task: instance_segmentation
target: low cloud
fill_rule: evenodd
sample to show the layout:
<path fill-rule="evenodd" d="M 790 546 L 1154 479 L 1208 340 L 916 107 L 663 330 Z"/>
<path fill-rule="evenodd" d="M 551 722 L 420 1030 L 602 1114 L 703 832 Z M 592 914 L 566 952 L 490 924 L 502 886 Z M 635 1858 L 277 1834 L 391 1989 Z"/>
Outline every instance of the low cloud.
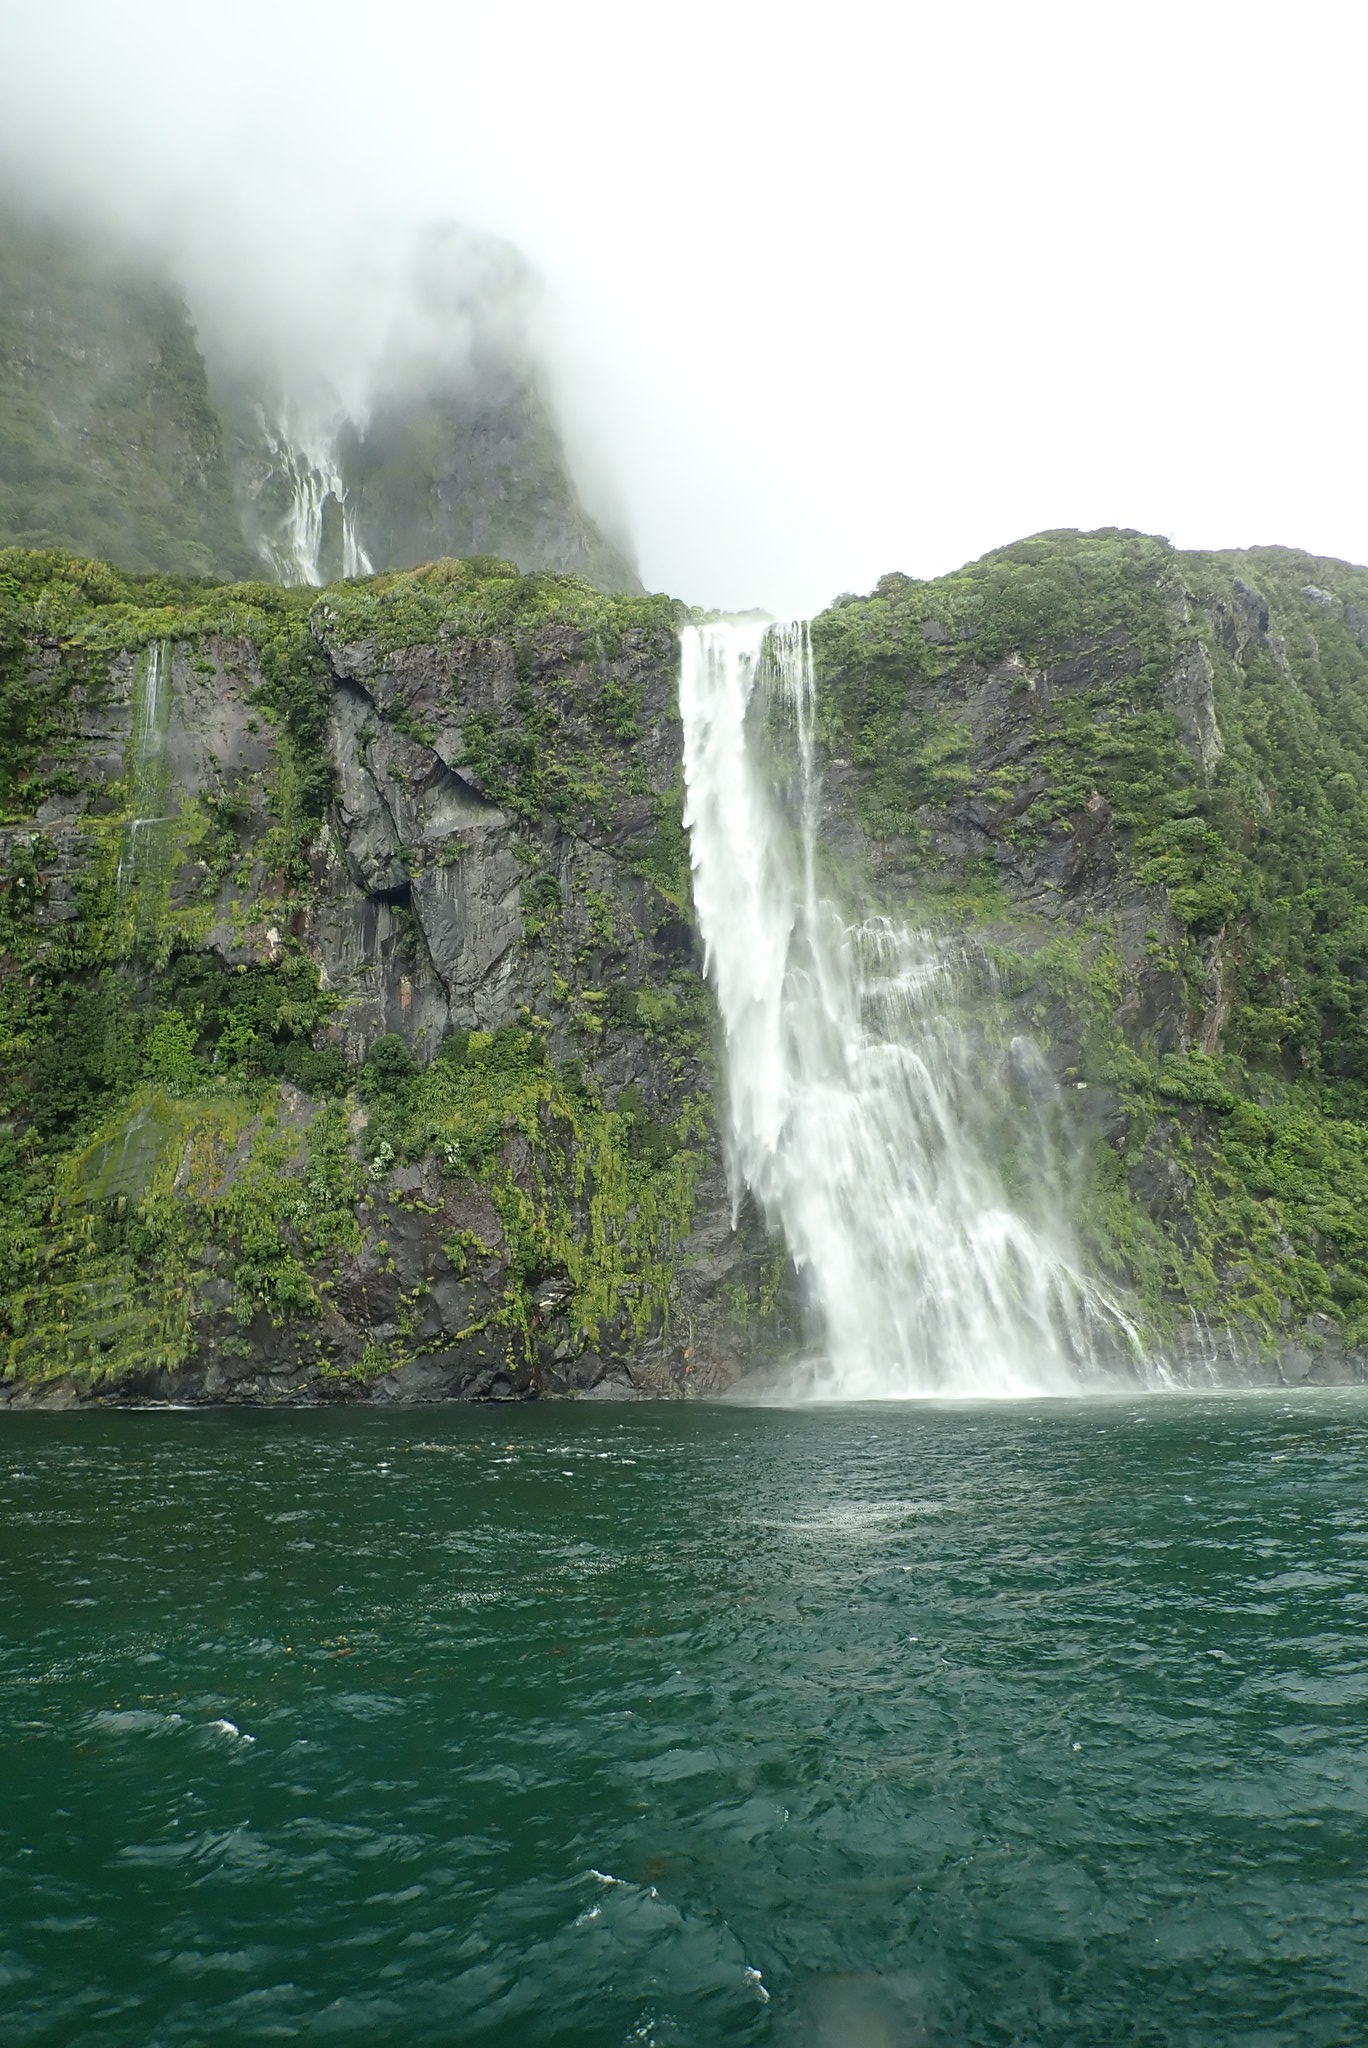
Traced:
<path fill-rule="evenodd" d="M 1368 50 L 1366 21 L 1311 0 L 1294 34 L 1263 4 L 1106 10 L 1053 0 L 1040 8 L 852 5 L 834 19 L 770 6 L 537 5 L 507 13 L 399 0 L 382 15 L 345 0 L 179 7 L 166 0 L 50 0 L 0 19 L 0 121 L 5 178 L 100 227 L 158 247 L 182 278 L 208 347 L 225 361 L 268 343 L 285 376 L 315 378 L 357 408 L 378 361 L 419 366 L 430 347 L 479 349 L 459 293 L 413 291 L 433 223 L 454 222 L 520 250 L 527 272 L 477 284 L 545 362 L 590 507 L 630 523 L 646 581 L 698 602 L 808 609 L 893 567 L 929 575 L 1024 532 L 1057 525 L 1136 524 L 1203 547 L 1279 540 L 1360 559 L 1368 556 L 1359 360 L 1357 85 Z"/>

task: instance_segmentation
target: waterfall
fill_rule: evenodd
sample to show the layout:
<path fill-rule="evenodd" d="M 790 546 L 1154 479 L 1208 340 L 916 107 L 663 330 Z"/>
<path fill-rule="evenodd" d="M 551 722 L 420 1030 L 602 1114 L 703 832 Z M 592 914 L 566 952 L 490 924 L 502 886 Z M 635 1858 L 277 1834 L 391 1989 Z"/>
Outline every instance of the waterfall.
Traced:
<path fill-rule="evenodd" d="M 1042 1095 L 1043 1060 L 1021 1041 L 1005 1059 L 968 1028 L 966 1011 L 986 981 L 960 941 L 884 917 L 848 923 L 820 882 L 814 680 L 808 628 L 747 621 L 685 628 L 679 693 L 685 734 L 686 807 L 697 913 L 724 1026 L 733 1189 L 748 1188 L 784 1235 L 821 1329 L 821 1355 L 811 1369 L 810 1391 L 833 1398 L 1062 1392 L 1103 1382 L 1110 1367 L 1128 1361 L 1130 1380 L 1142 1369 L 1137 1336 L 1123 1309 L 1081 1271 L 1058 1201 L 1059 1161 Z M 787 726 L 792 765 L 786 793 L 769 735 L 777 721 Z M 1014 1203 L 1007 1187 L 1009 1160 L 1031 1185 Z"/>
<path fill-rule="evenodd" d="M 269 493 L 286 507 L 271 531 L 261 536 L 258 547 L 280 583 L 318 587 L 332 578 L 325 572 L 324 549 L 331 517 L 340 525 L 340 571 L 344 577 L 373 574 L 373 564 L 360 540 L 355 515 L 337 460 L 335 434 L 318 430 L 296 432 L 283 416 L 270 424 L 262 415 L 261 426 L 270 462 L 255 491 L 258 498 Z"/>
<path fill-rule="evenodd" d="M 124 955 L 156 945 L 175 848 L 176 813 L 171 809 L 170 765 L 165 754 L 172 702 L 170 643 L 155 641 L 146 647 L 134 675 L 129 742 L 125 762 L 128 820 L 115 876 L 115 929 L 112 941 L 115 952 Z"/>

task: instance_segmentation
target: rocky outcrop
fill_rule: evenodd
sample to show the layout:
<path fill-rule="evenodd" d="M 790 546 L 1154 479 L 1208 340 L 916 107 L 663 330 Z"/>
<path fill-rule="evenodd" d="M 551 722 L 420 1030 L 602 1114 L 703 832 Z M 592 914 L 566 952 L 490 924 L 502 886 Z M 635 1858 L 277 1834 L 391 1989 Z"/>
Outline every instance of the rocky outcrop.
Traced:
<path fill-rule="evenodd" d="M 1184 738 L 1200 762 L 1204 776 L 1209 780 L 1224 751 L 1215 709 L 1212 666 L 1205 647 L 1200 640 L 1193 639 L 1184 645 L 1173 670 L 1163 685 L 1164 700 L 1174 712 Z"/>

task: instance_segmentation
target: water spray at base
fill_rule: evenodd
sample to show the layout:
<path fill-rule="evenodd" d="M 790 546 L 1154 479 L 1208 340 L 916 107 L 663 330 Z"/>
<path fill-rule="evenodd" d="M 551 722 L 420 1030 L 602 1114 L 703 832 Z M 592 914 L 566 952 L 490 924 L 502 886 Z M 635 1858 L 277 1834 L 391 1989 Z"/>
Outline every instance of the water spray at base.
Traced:
<path fill-rule="evenodd" d="M 1062 1392 L 1103 1384 L 1116 1368 L 1147 1377 L 1137 1336 L 1122 1306 L 1083 1272 L 1054 1193 L 1057 1171 L 1048 1117 L 960 1020 L 977 972 L 962 942 L 882 917 L 848 924 L 818 882 L 813 666 L 807 628 L 749 621 L 685 629 L 680 691 L 695 902 L 725 1031 L 733 1187 L 749 1189 L 785 1238 L 822 1331 L 822 1359 L 812 1367 L 811 1392 L 838 1398 Z M 786 802 L 768 740 L 773 723 L 782 723 L 793 759 Z M 1029 1161 L 1030 1193 L 1012 1201 L 1001 1162 L 1009 1156 Z M 1016 1067 L 1029 1067 L 1032 1047 L 1021 1045 Z"/>

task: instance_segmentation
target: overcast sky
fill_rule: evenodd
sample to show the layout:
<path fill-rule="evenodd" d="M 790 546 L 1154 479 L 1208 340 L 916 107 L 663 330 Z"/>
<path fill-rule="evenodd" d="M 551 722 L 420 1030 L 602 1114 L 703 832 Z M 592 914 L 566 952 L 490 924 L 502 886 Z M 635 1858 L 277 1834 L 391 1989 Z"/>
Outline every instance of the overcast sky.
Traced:
<path fill-rule="evenodd" d="M 0 134 L 39 181 L 97 213 L 112 205 L 194 246 L 201 298 L 264 300 L 273 317 L 344 353 L 400 229 L 449 215 L 514 239 L 547 277 L 556 311 L 552 348 L 590 494 L 615 479 L 648 584 L 702 603 L 808 610 L 893 568 L 929 576 L 1023 534 L 1053 526 L 1135 525 L 1193 547 L 1279 542 L 1368 562 L 1364 363 L 1368 276 L 1363 133 L 1368 7 L 1355 4 L 999 0 L 626 3 L 300 0 L 0 0 Z"/>

